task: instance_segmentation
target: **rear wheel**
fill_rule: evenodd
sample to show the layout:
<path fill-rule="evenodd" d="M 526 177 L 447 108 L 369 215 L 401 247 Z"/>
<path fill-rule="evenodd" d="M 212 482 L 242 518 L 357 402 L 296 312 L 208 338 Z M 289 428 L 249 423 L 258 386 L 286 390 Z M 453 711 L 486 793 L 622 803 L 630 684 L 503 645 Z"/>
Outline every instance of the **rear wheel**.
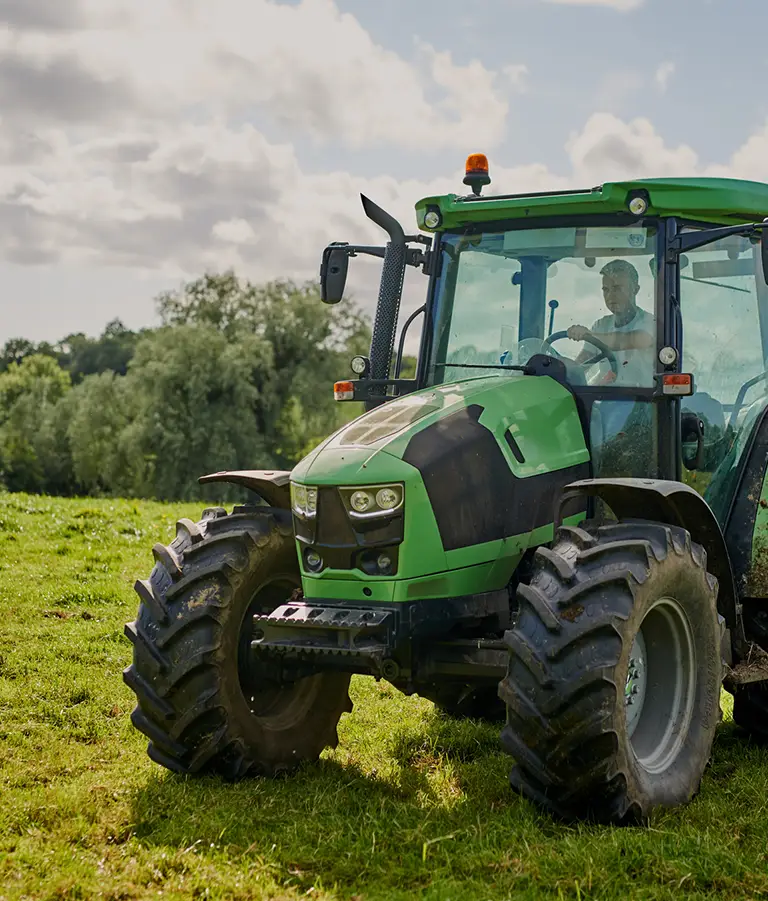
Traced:
<path fill-rule="evenodd" d="M 131 722 L 149 738 L 148 755 L 156 762 L 176 772 L 191 774 L 214 771 L 234 780 L 252 772 L 270 775 L 293 768 L 302 761 L 316 759 L 326 746 L 337 744 L 336 727 L 342 712 L 352 710 L 348 694 L 349 674 L 323 673 L 286 683 L 272 666 L 254 664 L 250 652 L 253 614 L 270 611 L 290 598 L 300 581 L 289 513 L 264 507 L 228 515 L 220 508 L 212 508 L 200 523 L 179 520 L 176 539 L 167 547 L 157 544 L 153 550 L 156 564 L 148 580 L 135 583 L 141 602 L 136 622 L 126 624 L 126 634 L 133 644 L 133 661 L 123 676 L 138 698 Z"/>
<path fill-rule="evenodd" d="M 507 707 L 507 723 L 502 734 L 503 745 L 517 760 L 510 779 L 514 789 L 565 819 L 588 818 L 617 823 L 642 821 L 656 808 L 685 804 L 696 792 L 709 757 L 719 714 L 719 694 L 723 675 L 720 647 L 721 625 L 716 609 L 716 580 L 706 571 L 706 554 L 683 529 L 640 521 L 561 529 L 554 547 L 538 549 L 531 583 L 518 587 L 519 614 L 513 627 L 505 636 L 510 652 L 508 673 L 498 690 Z"/>

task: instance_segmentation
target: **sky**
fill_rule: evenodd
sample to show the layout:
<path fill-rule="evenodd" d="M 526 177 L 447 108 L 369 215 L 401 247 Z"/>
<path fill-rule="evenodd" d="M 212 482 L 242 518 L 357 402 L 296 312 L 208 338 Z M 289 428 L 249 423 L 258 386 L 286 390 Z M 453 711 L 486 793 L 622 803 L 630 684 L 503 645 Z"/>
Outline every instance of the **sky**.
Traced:
<path fill-rule="evenodd" d="M 416 230 L 412 207 L 419 196 L 463 191 L 463 159 L 473 151 L 489 155 L 493 192 L 588 187 L 616 178 L 711 175 L 768 181 L 768 3 L 761 0 L 303 0 L 0 0 L 0 344 L 13 337 L 54 341 L 77 330 L 96 335 L 116 316 L 132 329 L 156 323 L 155 296 L 205 272 L 230 268 L 255 281 L 316 278 L 323 247 L 332 240 L 380 244 L 384 235 L 361 213 L 361 191 Z M 379 261 L 356 258 L 350 265 L 350 293 L 369 311 L 375 302 Z M 409 271 L 404 314 L 417 305 L 424 289 L 423 275 Z"/>

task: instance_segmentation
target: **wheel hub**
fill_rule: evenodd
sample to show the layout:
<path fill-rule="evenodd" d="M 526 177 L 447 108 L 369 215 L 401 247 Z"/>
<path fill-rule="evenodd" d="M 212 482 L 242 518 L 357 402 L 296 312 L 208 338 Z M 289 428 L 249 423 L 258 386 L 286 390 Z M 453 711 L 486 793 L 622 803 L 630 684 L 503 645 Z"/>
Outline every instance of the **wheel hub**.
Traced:
<path fill-rule="evenodd" d="M 674 762 L 682 749 L 687 738 L 693 711 L 696 685 L 696 657 L 692 633 L 688 617 L 677 600 L 666 597 L 658 600 L 646 613 L 631 648 L 625 686 L 624 699 L 628 738 L 638 763 L 649 773 L 658 774 L 667 770 Z"/>
<path fill-rule="evenodd" d="M 628 733 L 631 738 L 640 719 L 645 700 L 647 680 L 646 650 L 642 632 L 638 632 L 631 650 L 628 670 L 625 687 L 625 699 Z"/>

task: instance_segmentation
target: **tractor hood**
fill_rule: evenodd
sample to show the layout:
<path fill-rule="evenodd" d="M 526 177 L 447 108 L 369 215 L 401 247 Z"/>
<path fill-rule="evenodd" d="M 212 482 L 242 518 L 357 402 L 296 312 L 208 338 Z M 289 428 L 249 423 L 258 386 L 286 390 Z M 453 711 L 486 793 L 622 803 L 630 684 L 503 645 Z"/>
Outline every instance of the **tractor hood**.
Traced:
<path fill-rule="evenodd" d="M 565 484 L 589 476 L 589 457 L 573 395 L 551 377 L 503 373 L 429 388 L 385 403 L 337 431 L 294 468 L 291 482 L 316 489 L 316 513 L 309 517 L 294 513 L 294 525 L 302 567 L 304 597 L 380 601 L 393 601 L 501 590 L 522 554 L 532 544 L 550 540 L 555 502 Z M 356 517 L 350 508 L 352 492 L 366 491 L 372 499 L 385 484 L 402 493 L 402 503 L 395 509 Z M 374 570 L 381 558 L 392 563 L 379 574 Z M 307 561 L 314 561 L 315 571 L 307 569 Z"/>
<path fill-rule="evenodd" d="M 308 484 L 349 484 L 364 478 L 382 482 L 395 477 L 381 472 L 382 466 L 397 466 L 391 457 L 408 462 L 407 450 L 416 434 L 434 429 L 441 421 L 468 415 L 494 434 L 502 449 L 507 451 L 509 465 L 516 476 L 522 478 L 585 462 L 590 458 L 580 428 L 570 413 L 576 415 L 573 398 L 567 389 L 549 377 L 533 377 L 515 373 L 487 376 L 425 389 L 388 402 L 363 415 L 330 436 L 292 470 L 292 480 Z M 389 456 L 389 462 L 376 461 L 381 452 Z M 518 453 L 512 451 L 510 439 L 517 445 Z M 445 437 L 446 428 L 438 430 Z"/>

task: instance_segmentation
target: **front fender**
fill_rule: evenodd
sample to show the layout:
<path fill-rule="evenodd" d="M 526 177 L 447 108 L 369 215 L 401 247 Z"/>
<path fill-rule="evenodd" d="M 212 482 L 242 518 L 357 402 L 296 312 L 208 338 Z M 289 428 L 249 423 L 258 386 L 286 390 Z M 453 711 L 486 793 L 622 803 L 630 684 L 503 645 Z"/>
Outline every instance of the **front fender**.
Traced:
<path fill-rule="evenodd" d="M 719 580 L 718 609 L 725 620 L 735 643 L 740 643 L 744 637 L 741 614 L 732 567 L 725 541 L 717 519 L 706 501 L 690 487 L 678 481 L 629 478 L 603 478 L 577 481 L 566 486 L 561 496 L 559 508 L 556 512 L 556 527 L 561 524 L 564 507 L 572 500 L 586 496 L 599 497 L 609 506 L 618 519 L 644 519 L 682 527 L 690 533 L 692 539 L 707 551 L 707 569 Z"/>
<path fill-rule="evenodd" d="M 224 482 L 243 486 L 253 491 L 266 501 L 269 506 L 286 509 L 290 509 L 290 471 L 271 471 L 248 470 L 244 471 L 223 471 L 202 476 L 197 480 L 201 483 Z"/>

